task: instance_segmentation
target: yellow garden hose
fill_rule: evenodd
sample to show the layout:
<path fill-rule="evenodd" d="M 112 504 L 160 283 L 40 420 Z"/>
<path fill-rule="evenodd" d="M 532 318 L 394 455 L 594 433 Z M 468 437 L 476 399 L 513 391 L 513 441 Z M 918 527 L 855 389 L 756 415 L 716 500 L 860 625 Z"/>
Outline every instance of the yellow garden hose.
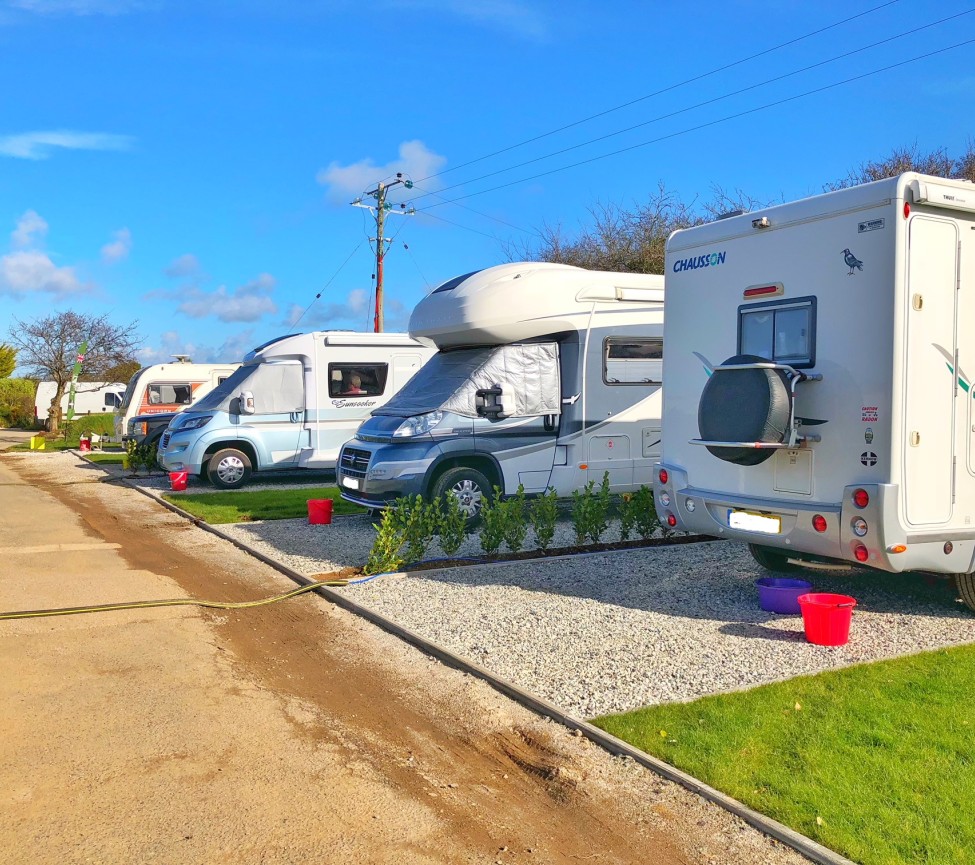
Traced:
<path fill-rule="evenodd" d="M 88 606 L 26 611 L 0 612 L 0 620 L 7 620 L 46 617 L 118 610 L 187 605 L 218 609 L 242 609 L 275 603 L 321 587 L 344 587 L 350 584 L 350 580 L 331 580 L 310 583 L 285 593 L 271 597 L 252 601 L 234 602 L 209 601 L 186 598 L 114 603 Z"/>

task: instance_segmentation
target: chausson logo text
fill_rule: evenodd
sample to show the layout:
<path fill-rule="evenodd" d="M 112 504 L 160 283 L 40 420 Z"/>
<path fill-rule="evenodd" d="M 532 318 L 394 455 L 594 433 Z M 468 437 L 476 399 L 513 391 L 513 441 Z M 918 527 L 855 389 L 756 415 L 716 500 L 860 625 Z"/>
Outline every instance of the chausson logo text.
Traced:
<path fill-rule="evenodd" d="M 722 251 L 685 259 L 675 261 L 672 272 L 677 273 L 688 270 L 700 268 L 713 267 L 725 263 L 726 251 Z"/>

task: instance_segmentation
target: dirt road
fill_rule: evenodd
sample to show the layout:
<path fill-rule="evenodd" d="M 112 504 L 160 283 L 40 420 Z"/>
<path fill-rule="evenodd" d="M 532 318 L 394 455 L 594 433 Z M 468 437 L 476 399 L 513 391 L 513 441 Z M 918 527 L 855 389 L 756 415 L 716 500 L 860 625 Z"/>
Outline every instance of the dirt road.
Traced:
<path fill-rule="evenodd" d="M 5 863 L 404 863 L 798 863 L 804 860 L 721 810 L 511 703 L 483 683 L 453 671 L 313 595 L 231 613 L 182 607 L 0 622 L 0 850 Z M 0 611 L 181 596 L 226 600 L 252 599 L 294 588 L 276 572 L 126 488 L 103 482 L 103 473 L 69 455 L 11 454 L 0 457 Z"/>

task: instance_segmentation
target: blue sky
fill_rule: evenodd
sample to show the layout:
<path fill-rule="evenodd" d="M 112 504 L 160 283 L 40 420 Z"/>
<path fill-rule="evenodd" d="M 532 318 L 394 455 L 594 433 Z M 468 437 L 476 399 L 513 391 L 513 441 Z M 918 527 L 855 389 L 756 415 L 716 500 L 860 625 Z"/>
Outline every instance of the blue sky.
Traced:
<path fill-rule="evenodd" d="M 510 249 L 532 244 L 544 224 L 576 232 L 598 203 L 639 204 L 662 183 L 686 200 L 708 198 L 713 184 L 763 200 L 803 198 L 862 162 L 905 145 L 960 154 L 975 135 L 975 42 L 802 98 L 792 97 L 975 38 L 975 12 L 774 82 L 767 81 L 974 8 L 966 2 L 730 0 L 698 3 L 565 0 L 329 0 L 0 0 L 0 342 L 12 324 L 64 309 L 110 315 L 120 322 L 139 321 L 144 363 L 187 352 L 197 361 L 238 359 L 255 345 L 292 330 L 291 323 L 312 303 L 296 329 L 372 329 L 372 215 L 348 202 L 401 170 L 414 180 L 415 216 L 389 216 L 386 236 L 396 235 L 386 259 L 386 330 L 405 328 L 410 308 L 433 286 L 451 276 L 506 261 Z M 861 13 L 855 20 L 686 85 L 678 84 Z M 546 136 L 568 124 L 632 101 L 629 106 Z M 722 120 L 784 99 L 783 104 Z M 480 159 L 541 135 L 530 144 Z"/>

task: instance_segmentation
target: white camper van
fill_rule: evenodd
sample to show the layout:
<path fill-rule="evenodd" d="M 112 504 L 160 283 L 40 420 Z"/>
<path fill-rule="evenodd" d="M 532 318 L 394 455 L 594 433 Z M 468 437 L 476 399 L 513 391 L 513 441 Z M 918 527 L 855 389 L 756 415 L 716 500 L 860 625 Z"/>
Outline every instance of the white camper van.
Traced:
<path fill-rule="evenodd" d="M 141 369 L 134 374 L 128 383 L 114 422 L 114 441 L 123 441 L 134 431 L 129 427 L 136 416 L 157 415 L 167 415 L 167 421 L 176 413 L 184 409 L 209 392 L 233 373 L 239 367 L 238 363 L 209 364 L 195 363 L 186 355 L 174 355 L 174 362 L 152 365 Z M 139 439 L 148 433 L 149 421 L 143 421 Z M 165 425 L 163 423 L 153 436 L 153 441 L 157 440 Z"/>
<path fill-rule="evenodd" d="M 506 264 L 455 278 L 441 285 L 417 305 L 410 319 L 410 334 L 440 350 L 397 396 L 375 411 L 342 450 L 337 475 L 343 498 L 376 510 L 402 496 L 421 494 L 436 498 L 452 490 L 469 518 L 476 518 L 483 499 L 495 486 L 512 495 L 521 483 L 529 494 L 545 492 L 550 486 L 563 496 L 608 473 L 614 491 L 629 490 L 651 482 L 653 464 L 659 457 L 663 332 L 663 277 L 590 271 L 566 265 L 533 262 Z"/>
<path fill-rule="evenodd" d="M 75 399 L 74 408 L 76 416 L 95 413 L 114 412 L 121 402 L 125 384 L 117 382 L 77 382 L 75 388 Z M 37 386 L 35 397 L 35 417 L 40 423 L 47 420 L 57 387 L 54 381 L 40 381 Z M 69 399 L 69 387 L 66 388 L 61 400 L 62 416 L 66 416 Z"/>
<path fill-rule="evenodd" d="M 434 352 L 403 334 L 332 331 L 282 336 L 247 354 L 242 365 L 229 378 L 200 400 L 174 417 L 161 439 L 157 462 L 168 471 L 187 471 L 207 477 L 217 487 L 234 488 L 244 485 L 253 472 L 286 469 L 333 469 L 341 446 L 371 410 L 386 403 L 421 367 Z"/>
<path fill-rule="evenodd" d="M 858 564 L 888 572 L 920 571 L 954 575 L 963 601 L 975 609 L 975 195 L 972 184 L 912 173 L 674 232 L 667 244 L 666 356 L 663 443 L 655 494 L 659 513 L 673 527 L 747 541 L 760 565 L 782 570 L 802 561 Z"/>

